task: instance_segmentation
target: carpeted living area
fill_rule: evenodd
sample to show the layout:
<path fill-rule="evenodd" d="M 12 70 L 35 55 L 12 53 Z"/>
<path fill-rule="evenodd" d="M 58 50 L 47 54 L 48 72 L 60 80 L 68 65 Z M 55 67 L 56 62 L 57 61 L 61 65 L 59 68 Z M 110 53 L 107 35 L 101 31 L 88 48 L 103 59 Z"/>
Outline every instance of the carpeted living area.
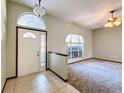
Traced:
<path fill-rule="evenodd" d="M 82 93 L 122 93 L 122 64 L 120 63 L 116 63 L 105 61 L 93 59 L 88 60 L 84 61 L 83 61 L 79 63 L 71 64 L 69 66 L 69 78 L 68 82 Z"/>

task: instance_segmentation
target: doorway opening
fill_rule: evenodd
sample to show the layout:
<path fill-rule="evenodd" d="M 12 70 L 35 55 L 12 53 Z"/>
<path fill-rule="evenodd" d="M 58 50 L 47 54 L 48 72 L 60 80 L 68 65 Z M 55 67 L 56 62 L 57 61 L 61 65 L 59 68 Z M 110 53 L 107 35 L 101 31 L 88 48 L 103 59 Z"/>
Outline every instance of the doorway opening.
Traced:
<path fill-rule="evenodd" d="M 35 15 L 31 13 L 24 13 L 24 14 L 20 16 L 17 22 L 16 33 L 16 76 L 21 76 L 37 72 L 46 70 L 47 68 L 47 35 L 46 26 L 43 20 Z"/>

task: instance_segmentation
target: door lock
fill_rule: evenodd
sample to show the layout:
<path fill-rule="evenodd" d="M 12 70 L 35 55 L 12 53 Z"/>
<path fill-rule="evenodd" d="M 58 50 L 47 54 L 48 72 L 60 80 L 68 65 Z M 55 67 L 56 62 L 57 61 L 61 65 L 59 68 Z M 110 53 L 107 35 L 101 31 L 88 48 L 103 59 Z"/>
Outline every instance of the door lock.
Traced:
<path fill-rule="evenodd" d="M 39 56 L 39 54 L 36 55 Z"/>
<path fill-rule="evenodd" d="M 38 50 L 37 52 L 37 56 L 39 56 L 40 55 Z"/>

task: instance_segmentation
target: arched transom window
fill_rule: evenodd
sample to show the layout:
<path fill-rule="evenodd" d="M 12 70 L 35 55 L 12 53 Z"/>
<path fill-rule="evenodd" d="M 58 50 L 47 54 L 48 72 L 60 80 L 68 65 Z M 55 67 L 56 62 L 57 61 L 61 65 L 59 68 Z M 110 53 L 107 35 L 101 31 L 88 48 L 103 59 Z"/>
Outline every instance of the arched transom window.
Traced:
<path fill-rule="evenodd" d="M 22 15 L 21 15 L 18 20 L 17 25 L 22 26 L 35 28 L 42 29 L 46 29 L 46 28 L 45 24 L 43 20 L 37 16 L 31 13 L 26 13 Z"/>
<path fill-rule="evenodd" d="M 84 51 L 84 41 L 81 35 L 69 34 L 66 39 L 66 49 L 68 53 L 69 57 L 67 58 L 72 60 L 73 58 L 73 62 L 75 58 L 77 60 L 83 57 Z"/>

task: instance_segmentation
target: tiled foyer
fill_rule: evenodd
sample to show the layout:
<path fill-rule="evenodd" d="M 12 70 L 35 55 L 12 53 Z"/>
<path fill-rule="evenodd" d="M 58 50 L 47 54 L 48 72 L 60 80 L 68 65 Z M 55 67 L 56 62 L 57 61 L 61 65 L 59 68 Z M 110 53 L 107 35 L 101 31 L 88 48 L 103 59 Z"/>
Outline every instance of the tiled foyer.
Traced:
<path fill-rule="evenodd" d="M 13 79 L 7 81 L 7 83 L 4 90 L 4 93 L 81 93 L 76 90 L 76 89 L 66 82 L 63 81 L 54 74 L 52 72 L 48 71 L 43 71 L 45 72 L 40 72 L 28 75 Z"/>

